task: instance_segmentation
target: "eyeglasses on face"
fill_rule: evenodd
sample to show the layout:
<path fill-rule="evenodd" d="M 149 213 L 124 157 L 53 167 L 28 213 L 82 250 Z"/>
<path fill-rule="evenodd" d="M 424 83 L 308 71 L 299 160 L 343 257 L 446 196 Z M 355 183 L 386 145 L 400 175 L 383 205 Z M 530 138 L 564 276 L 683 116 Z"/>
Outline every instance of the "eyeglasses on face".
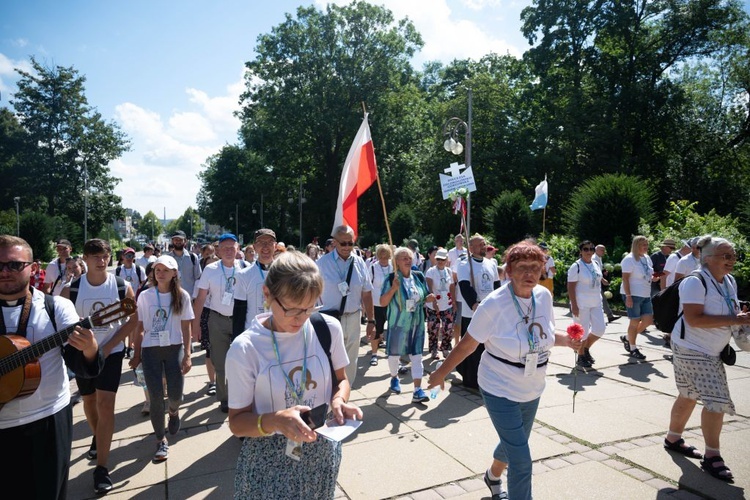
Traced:
<path fill-rule="evenodd" d="M 34 262 L 16 261 L 12 261 L 10 262 L 0 262 L 0 273 L 6 269 L 12 272 L 20 272 L 28 266 Z"/>
<path fill-rule="evenodd" d="M 731 261 L 733 262 L 737 260 L 737 254 L 735 253 L 725 253 L 723 254 L 714 254 L 711 256 L 716 257 L 721 257 L 726 261 Z"/>
<path fill-rule="evenodd" d="M 594 252 L 595 250 L 595 248 L 593 247 L 582 247 L 581 250 L 585 252 Z"/>
<path fill-rule="evenodd" d="M 354 242 L 352 241 L 344 241 L 336 240 L 339 246 L 345 247 L 350 246 L 348 247 L 352 247 L 354 246 Z"/>
<path fill-rule="evenodd" d="M 281 303 L 279 299 L 275 298 L 275 300 L 284 312 L 285 317 L 297 317 L 302 315 L 309 316 L 315 312 L 321 310 L 323 306 L 315 306 L 307 309 L 297 308 L 292 308 L 288 309 Z"/>

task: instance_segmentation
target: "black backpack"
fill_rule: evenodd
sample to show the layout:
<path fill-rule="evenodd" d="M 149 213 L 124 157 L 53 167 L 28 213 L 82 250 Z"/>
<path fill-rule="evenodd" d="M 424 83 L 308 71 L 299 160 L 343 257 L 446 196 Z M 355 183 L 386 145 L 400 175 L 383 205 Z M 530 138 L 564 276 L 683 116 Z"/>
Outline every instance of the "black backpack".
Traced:
<path fill-rule="evenodd" d="M 700 272 L 696 272 L 682 277 L 676 280 L 670 285 L 656 294 L 652 299 L 654 324 L 660 331 L 670 334 L 683 313 L 678 311 L 680 302 L 679 295 L 679 285 L 685 279 L 691 276 L 697 276 L 700 280 L 705 290 L 706 288 L 706 283 L 704 278 Z"/>

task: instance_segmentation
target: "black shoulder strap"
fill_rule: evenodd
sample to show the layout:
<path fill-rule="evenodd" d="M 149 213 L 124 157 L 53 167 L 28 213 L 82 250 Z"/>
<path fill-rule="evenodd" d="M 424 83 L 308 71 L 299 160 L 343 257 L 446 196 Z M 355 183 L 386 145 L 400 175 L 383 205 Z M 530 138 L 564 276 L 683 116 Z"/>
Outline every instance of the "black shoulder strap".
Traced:
<path fill-rule="evenodd" d="M 56 323 L 55 314 L 54 297 L 46 293 L 44 297 L 45 305 L 45 309 L 49 317 L 55 331 L 57 332 L 57 327 Z"/>
<path fill-rule="evenodd" d="M 707 295 L 707 288 L 705 280 L 703 276 L 702 277 L 702 273 L 698 272 L 691 275 L 696 276 L 700 279 L 700 280 L 704 288 L 704 291 Z M 685 321 L 683 317 L 681 324 L 681 333 L 680 338 L 684 340 L 685 332 Z M 684 310 L 683 309 L 678 316 L 678 320 L 683 316 L 684 312 Z"/>
<path fill-rule="evenodd" d="M 143 276 L 141 270 L 141 266 L 137 264 L 135 264 L 136 269 L 136 273 L 140 282 L 144 281 L 143 280 Z"/>
<path fill-rule="evenodd" d="M 328 358 L 328 359 L 331 372 L 333 396 L 338 386 L 338 382 L 332 362 L 330 353 L 332 340 L 330 330 L 325 320 L 320 313 L 316 312 L 310 316 L 310 320 L 314 328 L 316 335 Z"/>
<path fill-rule="evenodd" d="M 190 256 L 191 260 L 193 266 L 195 266 L 197 257 L 196 256 L 194 253 L 190 252 L 188 252 Z"/>
<path fill-rule="evenodd" d="M 116 276 L 116 280 L 119 298 L 122 300 L 126 297 L 127 286 L 128 286 L 124 279 L 118 276 Z"/>
<path fill-rule="evenodd" d="M 120 276 L 121 272 L 122 266 L 117 266 L 115 270 L 115 274 L 116 276 Z"/>
<path fill-rule="evenodd" d="M 75 280 L 71 282 L 70 289 L 69 298 L 73 304 L 76 304 L 77 297 L 79 290 L 80 285 L 81 277 L 80 277 L 75 279 Z"/>
<path fill-rule="evenodd" d="M 347 287 L 350 283 L 355 261 L 353 257 L 347 273 L 346 281 Z M 340 305 L 339 316 L 340 317 L 343 315 L 348 295 L 349 294 L 342 296 L 342 300 Z"/>

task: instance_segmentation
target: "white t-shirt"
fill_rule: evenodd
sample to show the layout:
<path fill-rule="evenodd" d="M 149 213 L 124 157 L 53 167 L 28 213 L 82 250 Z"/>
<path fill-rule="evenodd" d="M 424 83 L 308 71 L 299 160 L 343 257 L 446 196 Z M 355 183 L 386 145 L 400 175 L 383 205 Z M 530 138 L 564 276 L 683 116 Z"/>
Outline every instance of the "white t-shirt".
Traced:
<path fill-rule="evenodd" d="M 474 289 L 477 295 L 477 302 L 481 302 L 486 297 L 494 290 L 494 284 L 499 278 L 496 260 L 484 258 L 481 263 L 472 258 L 471 265 L 468 260 L 463 260 L 457 268 L 458 282 L 465 281 L 471 282 L 471 274 L 473 269 L 474 283 Z M 463 318 L 471 318 L 474 311 L 467 305 L 462 307 L 461 312 Z"/>
<path fill-rule="evenodd" d="M 583 308 L 589 308 L 602 306 L 601 295 L 601 285 L 602 273 L 598 264 L 594 261 L 588 264 L 581 259 L 579 259 L 570 266 L 567 275 L 567 280 L 569 283 L 576 282 L 575 292 L 576 300 L 578 307 Z"/>
<path fill-rule="evenodd" d="M 737 303 L 737 293 L 734 280 L 725 275 L 723 283 L 718 283 L 707 270 L 701 272 L 706 284 L 705 289 L 698 276 L 690 276 L 683 280 L 679 285 L 680 306 L 678 312 L 682 312 L 682 304 L 704 304 L 704 314 L 726 316 L 738 313 L 734 308 Z M 694 350 L 712 356 L 717 356 L 730 340 L 731 336 L 731 326 L 707 328 L 701 328 L 691 327 L 685 320 L 685 337 L 681 338 L 683 318 L 679 319 L 674 326 L 670 340 L 678 346 Z M 732 302 L 731 310 L 725 296 Z"/>
<path fill-rule="evenodd" d="M 546 365 L 537 368 L 531 377 L 524 377 L 524 368 L 507 364 L 493 358 L 489 353 L 509 361 L 523 364 L 530 349 L 529 342 L 530 334 L 539 353 L 538 365 L 547 360 L 555 343 L 555 325 L 551 294 L 544 286 L 538 285 L 532 291 L 534 309 L 534 313 L 529 315 L 529 320 L 527 324 L 516 308 L 509 286 L 504 285 L 490 294 L 478 307 L 468 328 L 468 333 L 485 347 L 478 370 L 478 384 L 484 390 L 498 397 L 503 397 L 516 402 L 528 402 L 541 396 L 545 386 Z M 519 306 L 524 313 L 532 304 L 532 299 L 519 299 Z"/>
<path fill-rule="evenodd" d="M 547 278 L 553 278 L 554 274 L 549 271 L 556 266 L 553 258 L 551 256 L 547 255 L 545 259 L 544 271 L 546 279 Z"/>
<path fill-rule="evenodd" d="M 459 262 L 465 260 L 467 253 L 467 249 L 463 248 L 459 251 L 454 247 L 448 251 L 448 257 L 449 263 L 451 270 L 455 273 L 457 269 Z"/>
<path fill-rule="evenodd" d="M 441 271 L 436 265 L 427 270 L 425 277 L 432 282 L 432 287 L 431 292 L 435 294 L 438 299 L 438 311 L 445 311 L 451 307 L 448 295 L 450 290 L 450 285 L 453 283 L 452 272 L 447 266 Z M 425 304 L 428 309 L 434 309 L 433 303 L 427 303 Z"/>
<path fill-rule="evenodd" d="M 134 260 L 135 264 L 140 266 L 144 268 L 150 263 L 157 261 L 157 257 L 153 255 L 149 256 L 151 257 L 147 257 L 144 255 Z"/>
<path fill-rule="evenodd" d="M 130 268 L 126 268 L 124 265 L 118 266 L 115 270 L 115 275 L 120 277 L 130 284 L 131 288 L 135 291 L 139 289 L 141 284 L 145 281 L 147 281 L 147 277 L 144 268 L 134 264 Z"/>
<path fill-rule="evenodd" d="M 81 318 L 87 317 L 101 309 L 120 300 L 117 285 L 116 277 L 112 274 L 107 273 L 105 282 L 97 286 L 90 285 L 88 279 L 88 274 L 83 274 L 80 278 L 79 289 L 75 304 L 77 312 Z M 113 337 L 125 323 L 119 326 L 115 323 L 105 326 L 92 328 L 99 346 L 101 347 Z M 124 343 L 120 342 L 112 348 L 111 352 L 118 352 L 124 349 Z M 126 286 L 129 286 L 126 281 Z"/>
<path fill-rule="evenodd" d="M 61 263 L 58 258 L 49 263 L 45 269 L 45 278 L 44 283 L 50 284 L 55 283 L 55 285 L 51 293 L 53 295 L 59 295 L 64 285 L 64 281 L 66 269 L 66 263 Z"/>
<path fill-rule="evenodd" d="M 210 305 L 210 309 L 230 318 L 233 314 L 234 300 L 234 293 L 237 280 L 237 275 L 240 271 L 240 266 L 235 259 L 233 267 L 229 268 L 223 266 L 222 261 L 216 261 L 206 266 L 201 275 L 199 280 L 196 285 L 199 290 L 208 290 L 208 294 L 211 298 Z"/>
<path fill-rule="evenodd" d="M 651 278 L 653 274 L 653 265 L 649 256 L 642 256 L 639 261 L 636 261 L 632 253 L 628 253 L 626 257 L 621 262 L 621 267 L 622 273 L 629 273 L 630 295 L 637 297 L 651 297 Z M 625 294 L 624 285 L 620 285 L 620 294 Z"/>
<path fill-rule="evenodd" d="M 675 280 L 675 274 L 678 262 L 680 261 L 681 257 L 680 252 L 673 252 L 668 257 L 663 270 L 666 275 L 666 286 L 670 286 Z"/>
<path fill-rule="evenodd" d="M 152 287 L 139 294 L 137 302 L 138 310 L 138 318 L 144 325 L 142 347 L 157 347 L 161 345 L 159 331 L 169 331 L 169 343 L 164 345 L 179 345 L 184 343 L 181 321 L 194 320 L 194 315 L 190 297 L 186 290 L 181 289 L 183 304 L 181 313 L 175 314 L 171 309 L 171 293 L 159 293 L 157 298 L 157 287 Z"/>
<path fill-rule="evenodd" d="M 691 253 L 681 258 L 678 262 L 675 270 L 675 274 L 687 275 L 696 270 L 700 269 L 701 265 L 699 259 L 693 256 L 692 251 Z"/>
<path fill-rule="evenodd" d="M 330 403 L 332 395 L 332 382 L 327 355 L 317 338 L 314 328 L 308 319 L 299 332 L 274 332 L 280 360 L 276 357 L 271 331 L 261 325 L 272 313 L 263 313 L 253 319 L 250 328 L 234 339 L 226 356 L 226 377 L 228 385 L 228 403 L 230 408 L 241 409 L 253 404 L 257 413 L 276 412 L 302 403 L 313 408 L 323 403 Z M 331 360 L 335 371 L 349 365 L 340 322 L 331 317 L 322 315 L 331 333 Z M 304 383 L 305 389 L 301 402 L 297 402 L 287 384 L 285 373 L 290 378 L 296 390 Z M 303 363 L 305 348 L 307 344 L 307 363 Z M 303 378 L 303 367 L 308 370 Z"/>
<path fill-rule="evenodd" d="M 52 415 L 66 407 L 70 401 L 69 378 L 60 348 L 52 348 L 39 358 L 41 374 L 39 387 L 28 396 L 13 399 L 5 403 L 0 414 L 0 430 L 24 425 Z M 33 344 L 55 333 L 55 329 L 46 312 L 43 292 L 35 289 L 32 292 L 32 305 L 26 333 L 27 340 Z M 54 300 L 55 319 L 58 331 L 75 324 L 79 321 L 79 316 L 71 302 L 56 296 Z M 16 334 L 22 308 L 18 305 L 13 307 L 4 307 L 0 308 L 8 334 Z"/>
<path fill-rule="evenodd" d="M 235 299 L 247 301 L 247 313 L 244 328 L 249 328 L 252 321 L 255 316 L 266 311 L 264 304 L 264 297 L 262 288 L 268 271 L 261 268 L 259 261 L 256 260 L 254 264 L 238 271 L 237 276 L 237 284 L 235 288 Z"/>
<path fill-rule="evenodd" d="M 375 261 L 368 263 L 370 274 L 372 278 L 372 287 L 373 285 L 372 294 L 373 302 L 375 306 L 380 307 L 381 292 L 383 283 L 389 274 L 393 272 L 393 267 L 390 262 L 384 267 L 380 265 L 379 261 L 375 260 Z"/>

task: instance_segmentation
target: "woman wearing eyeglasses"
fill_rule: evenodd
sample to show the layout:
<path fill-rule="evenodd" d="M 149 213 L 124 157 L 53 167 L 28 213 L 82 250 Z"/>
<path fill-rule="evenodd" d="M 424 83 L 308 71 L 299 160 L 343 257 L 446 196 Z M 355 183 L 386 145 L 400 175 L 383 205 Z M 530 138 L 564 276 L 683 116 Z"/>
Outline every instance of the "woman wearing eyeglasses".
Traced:
<path fill-rule="evenodd" d="M 602 279 L 602 272 L 597 262 L 593 260 L 595 245 L 588 239 L 579 244 L 580 258 L 570 266 L 567 276 L 567 287 L 570 303 L 571 312 L 575 321 L 582 325 L 585 335 L 582 346 L 576 363 L 584 369 L 593 366 L 594 360 L 590 353 L 590 348 L 604 333 L 606 325 L 604 319 L 604 314 L 600 292 Z"/>
<path fill-rule="evenodd" d="M 735 415 L 735 408 L 729 392 L 726 372 L 720 354 L 731 338 L 733 327 L 750 324 L 750 315 L 739 310 L 737 296 L 737 283 L 730 274 L 736 262 L 736 253 L 733 245 L 726 239 L 703 235 L 697 243 L 700 253 L 701 271 L 687 277 L 679 284 L 680 310 L 683 314 L 676 323 L 671 336 L 671 344 L 676 385 L 679 393 L 672 407 L 669 429 L 664 444 L 665 448 L 691 458 L 702 459 L 701 468 L 716 478 L 725 481 L 733 481 L 733 476 L 720 454 L 720 435 L 725 414 Z M 701 428 L 705 444 L 705 451 L 703 456 L 696 448 L 685 444 L 682 434 L 698 399 L 702 401 Z"/>
<path fill-rule="evenodd" d="M 238 459 L 235 480 L 235 498 L 333 498 L 342 455 L 342 444 L 320 437 L 303 419 L 302 413 L 325 404 L 340 425 L 347 419 L 362 419 L 362 410 L 349 401 L 350 385 L 344 368 L 349 364 L 339 321 L 327 315 L 320 315 L 330 331 L 331 344 L 329 353 L 322 347 L 310 318 L 323 289 L 323 280 L 315 263 L 300 252 L 282 252 L 269 267 L 263 290 L 269 311 L 255 316 L 249 328 L 233 340 L 226 359 L 226 373 L 229 391 L 229 426 L 234 435 L 245 438 Z"/>

